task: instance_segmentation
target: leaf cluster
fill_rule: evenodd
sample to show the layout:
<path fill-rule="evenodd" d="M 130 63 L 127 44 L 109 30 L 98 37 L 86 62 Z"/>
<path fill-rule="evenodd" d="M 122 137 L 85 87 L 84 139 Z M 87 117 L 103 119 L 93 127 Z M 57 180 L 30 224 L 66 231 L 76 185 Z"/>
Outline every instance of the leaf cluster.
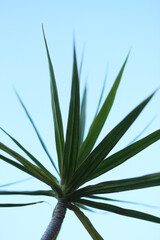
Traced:
<path fill-rule="evenodd" d="M 104 84 L 102 90 L 96 113 L 85 139 L 84 135 L 86 120 L 86 109 L 87 87 L 85 87 L 82 98 L 80 98 L 80 74 L 78 70 L 75 46 L 74 48 L 73 61 L 73 68 L 71 92 L 67 127 L 65 137 L 64 134 L 63 123 L 54 71 L 49 52 L 45 35 L 43 30 L 45 44 L 49 66 L 50 76 L 51 103 L 58 163 L 58 170 L 55 163 L 43 141 L 36 126 L 22 100 L 16 91 L 15 91 L 20 103 L 33 127 L 42 147 L 47 155 L 53 167 L 58 174 L 59 180 L 34 156 L 12 136 L 2 128 L 0 129 L 27 155 L 28 159 L 13 150 L 0 141 L 0 159 L 15 167 L 33 177 L 48 185 L 50 190 L 26 191 L 0 191 L 0 195 L 16 195 L 14 194 L 38 196 L 39 195 L 54 197 L 58 199 L 65 199 L 68 203 L 68 209 L 72 210 L 82 223 L 90 235 L 94 239 L 103 239 L 93 226 L 89 219 L 80 209 L 90 210 L 91 209 L 98 209 L 111 212 L 125 216 L 136 218 L 153 222 L 160 223 L 160 218 L 149 214 L 129 209 L 119 207 L 113 204 L 121 201 L 119 200 L 111 199 L 103 196 L 112 193 L 120 192 L 151 187 L 160 185 L 160 172 L 138 177 L 113 181 L 107 181 L 96 184 L 89 185 L 84 187 L 84 184 L 104 174 L 118 166 L 137 154 L 160 139 L 160 129 L 139 140 L 131 142 L 128 146 L 113 154 L 109 155 L 111 151 L 134 122 L 152 98 L 155 92 L 149 96 L 137 106 L 119 123 L 107 134 L 97 146 L 95 146 L 98 137 L 105 123 L 113 105 L 115 98 L 128 59 L 129 53 L 126 58 L 109 93 L 101 107 L 101 102 L 104 91 Z M 19 203 L 15 204 L 0 204 L 0 207 L 13 207 L 26 206 L 41 202 L 35 202 L 23 204 Z M 82 62 L 81 60 L 80 72 L 81 72 Z M 105 201 L 114 203 L 105 203 Z"/>

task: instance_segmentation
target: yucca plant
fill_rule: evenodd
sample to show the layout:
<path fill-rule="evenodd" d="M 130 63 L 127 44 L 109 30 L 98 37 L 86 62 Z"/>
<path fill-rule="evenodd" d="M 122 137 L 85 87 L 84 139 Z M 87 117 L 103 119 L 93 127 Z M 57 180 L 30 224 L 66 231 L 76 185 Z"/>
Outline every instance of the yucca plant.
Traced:
<path fill-rule="evenodd" d="M 31 195 L 35 196 L 39 195 L 49 196 L 57 199 L 58 202 L 54 210 L 52 218 L 41 240 L 52 240 L 57 238 L 61 226 L 67 209 L 73 211 L 94 240 L 104 239 L 93 226 L 91 222 L 82 210 L 98 209 L 126 216 L 144 220 L 156 223 L 160 223 L 160 218 L 146 213 L 119 207 L 113 203 L 121 202 L 118 200 L 107 198 L 107 193 L 113 193 L 138 189 L 151 187 L 160 185 L 160 172 L 138 177 L 119 180 L 102 182 L 86 186 L 83 185 L 120 165 L 152 144 L 160 139 L 160 129 L 139 140 L 129 144 L 121 150 L 113 154 L 109 154 L 117 143 L 123 136 L 151 99 L 155 92 L 148 97 L 136 107 L 115 127 L 108 133 L 95 148 L 96 141 L 108 116 L 114 101 L 128 57 L 128 55 L 112 87 L 101 108 L 100 107 L 104 87 L 103 87 L 96 114 L 87 134 L 84 140 L 84 136 L 86 113 L 86 98 L 87 90 L 85 87 L 81 102 L 80 100 L 79 79 L 75 47 L 74 46 L 73 69 L 71 94 L 66 135 L 64 139 L 64 133 L 55 76 L 44 32 L 43 30 L 45 45 L 49 64 L 50 78 L 51 99 L 55 136 L 58 164 L 58 170 L 53 159 L 49 153 L 29 113 L 17 92 L 16 94 L 39 139 L 42 146 L 59 177 L 58 180 L 52 173 L 53 168 L 49 170 L 13 137 L 3 129 L 1 129 L 28 157 L 27 159 L 0 142 L 0 150 L 1 148 L 0 158 L 4 161 L 48 185 L 49 190 L 26 191 L 0 191 L 0 195 L 13 195 L 17 194 L 24 195 Z M 26 206 L 32 204 L 41 203 L 40 202 L 9 204 L 0 204 L 0 207 L 11 207 Z"/>

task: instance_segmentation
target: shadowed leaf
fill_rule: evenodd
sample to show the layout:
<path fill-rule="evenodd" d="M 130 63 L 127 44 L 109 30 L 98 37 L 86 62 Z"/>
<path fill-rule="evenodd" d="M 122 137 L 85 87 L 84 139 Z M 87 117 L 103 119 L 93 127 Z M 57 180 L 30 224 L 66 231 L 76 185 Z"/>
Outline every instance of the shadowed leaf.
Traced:
<path fill-rule="evenodd" d="M 63 171 L 62 184 L 66 184 L 73 173 L 75 171 L 76 165 L 77 156 L 79 143 L 79 138 L 80 112 L 79 113 L 80 109 L 79 88 L 79 82 L 77 66 L 76 53 L 74 48 L 74 60 L 73 67 L 72 84 L 71 95 L 69 111 L 68 122 L 67 127 L 66 140 L 64 150 L 63 167 Z"/>
<path fill-rule="evenodd" d="M 56 178 L 40 163 L 35 157 L 20 144 L 17 140 L 7 133 L 4 129 L 0 128 L 7 136 L 11 138 L 14 143 L 24 152 L 26 153 L 35 164 L 47 174 L 56 181 L 58 182 Z"/>
<path fill-rule="evenodd" d="M 76 171 L 73 176 L 66 192 L 77 188 L 84 183 L 90 178 L 92 178 L 92 174 L 107 155 L 113 148 L 136 119 L 147 104 L 151 99 L 153 97 L 154 93 L 153 93 L 146 99 L 141 103 L 132 111 L 114 128 L 100 143 L 89 155 L 86 159 L 79 167 Z"/>
<path fill-rule="evenodd" d="M 158 130 L 154 132 L 140 140 L 117 152 L 104 160 L 97 168 L 90 178 L 87 179 L 90 180 L 95 178 L 105 173 L 119 165 L 123 163 L 127 160 L 134 156 L 138 153 L 146 148 L 160 139 L 160 130 Z"/>
<path fill-rule="evenodd" d="M 85 228 L 92 238 L 92 239 L 97 240 L 103 240 L 103 239 L 100 235 L 96 230 L 90 221 L 79 208 L 74 205 L 70 204 L 69 210 L 70 208 L 73 212 L 74 210 L 74 212 Z"/>
<path fill-rule="evenodd" d="M 53 67 L 50 56 L 49 52 L 45 35 L 44 30 L 42 25 L 43 34 L 46 48 L 48 60 L 49 65 L 50 77 L 51 80 L 50 81 L 51 99 L 52 109 L 54 125 L 55 133 L 56 146 L 58 158 L 59 168 L 61 174 L 62 172 L 62 165 L 63 157 L 64 143 L 64 139 L 63 126 L 61 114 L 59 103 L 58 93 L 56 83 Z"/>
<path fill-rule="evenodd" d="M 128 58 L 128 55 L 116 79 L 113 86 L 104 103 L 96 117 L 93 121 L 93 122 L 90 128 L 87 136 L 80 149 L 78 156 L 78 164 L 79 164 L 85 160 L 85 159 L 91 151 L 99 135 L 106 120 L 114 101 L 119 84 Z"/>
<path fill-rule="evenodd" d="M 51 190 L 38 190 L 36 191 L 0 191 L 0 195 L 23 195 L 38 196 L 46 196 L 57 197 L 57 195 Z"/>
<path fill-rule="evenodd" d="M 49 185 L 58 193 L 62 192 L 56 181 L 52 178 L 51 178 L 44 172 L 36 166 L 31 163 L 26 159 L 16 152 L 4 145 L 5 144 L 0 143 L 0 149 L 4 151 L 13 157 L 17 160 L 22 164 L 23 164 L 25 168 L 37 178 L 42 181 Z"/>
<path fill-rule="evenodd" d="M 32 125 L 32 127 L 33 127 L 38 138 L 43 148 L 50 160 L 57 173 L 59 174 L 57 169 L 52 158 L 47 149 L 37 129 L 30 115 L 29 114 L 29 113 L 21 99 L 16 90 L 15 89 L 15 93 L 17 97 L 25 112 Z"/>
<path fill-rule="evenodd" d="M 160 186 L 160 173 L 156 173 L 154 174 L 149 174 L 144 176 L 132 178 L 130 178 L 122 180 L 109 181 L 100 183 L 95 185 L 91 185 L 80 189 L 75 192 L 74 194 L 76 197 L 76 199 L 82 197 L 91 196 L 89 195 L 97 194 L 112 193 L 138 189 L 151 187 L 156 186 Z"/>
<path fill-rule="evenodd" d="M 133 210 L 123 208 L 108 204 L 96 202 L 91 201 L 82 199 L 81 198 L 78 202 L 97 209 L 103 210 L 114 213 L 125 216 L 130 217 L 131 217 L 135 218 L 152 222 L 156 223 L 160 223 L 160 218 L 149 214 Z"/>
<path fill-rule="evenodd" d="M 44 201 L 37 201 L 39 202 L 25 203 L 10 203 L 0 204 L 0 207 L 8 207 L 6 208 L 11 207 L 20 207 L 33 205 L 41 203 L 44 203 Z"/>

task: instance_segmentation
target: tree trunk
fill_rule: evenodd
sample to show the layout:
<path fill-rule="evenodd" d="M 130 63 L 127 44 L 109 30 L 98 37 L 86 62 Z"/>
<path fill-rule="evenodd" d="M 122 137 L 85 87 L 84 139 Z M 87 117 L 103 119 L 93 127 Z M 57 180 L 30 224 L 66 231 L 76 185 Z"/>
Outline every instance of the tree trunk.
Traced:
<path fill-rule="evenodd" d="M 57 204 L 54 210 L 52 218 L 48 226 L 41 239 L 42 240 L 53 240 L 53 239 L 56 235 L 60 228 L 62 224 L 63 220 L 64 219 L 67 207 L 67 202 L 61 199 L 59 199 Z"/>

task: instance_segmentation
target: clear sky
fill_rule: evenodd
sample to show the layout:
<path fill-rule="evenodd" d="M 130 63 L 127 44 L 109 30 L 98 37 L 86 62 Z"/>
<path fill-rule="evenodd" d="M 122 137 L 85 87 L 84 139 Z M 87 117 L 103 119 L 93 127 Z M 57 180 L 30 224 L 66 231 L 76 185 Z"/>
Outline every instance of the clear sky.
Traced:
<path fill-rule="evenodd" d="M 16 88 L 25 103 L 37 126 L 49 150 L 56 160 L 56 155 L 50 104 L 49 79 L 48 66 L 41 26 L 43 22 L 55 71 L 59 93 L 61 107 L 63 115 L 64 127 L 66 127 L 71 81 L 73 48 L 73 37 L 75 35 L 78 60 L 79 63 L 84 48 L 84 63 L 81 82 L 81 92 L 86 81 L 88 89 L 87 114 L 87 128 L 93 119 L 106 71 L 108 68 L 108 76 L 105 91 L 105 96 L 111 87 L 130 49 L 131 52 L 115 102 L 108 120 L 103 129 L 100 139 L 106 135 L 122 118 L 147 96 L 160 86 L 160 0 L 127 1 L 89 0 L 74 1 L 36 0 L 32 1 L 8 0 L 4 1 L 0 0 L 0 126 L 16 138 L 49 168 L 51 167 L 36 137 L 34 132 L 13 91 L 13 86 Z M 0 202 L 27 202 L 42 200 L 49 202 L 51 206 L 46 203 L 24 208 L 0 209 L 0 240 L 7 240 L 39 240 L 50 220 L 56 201 L 45 197 L 1 197 Z M 160 225 L 143 221 L 97 211 L 96 213 L 87 213 L 96 228 L 102 235 L 104 239 L 115 240 L 119 239 L 128 240 L 152 239 L 159 240 L 160 234 Z M 123 165 L 117 168 L 106 175 L 102 176 L 101 180 L 110 180 L 138 176 L 159 171 L 160 167 L 159 155 L 160 151 L 158 142 L 133 158 Z M 155 119 L 143 136 L 152 132 L 160 127 L 160 93 L 159 91 L 115 149 L 120 149 L 125 146 L 141 131 L 156 114 Z M 72 213 L 68 211 L 58 240 L 70 240 L 91 239 L 87 232 Z M 152 189 L 139 190 L 131 192 L 110 195 L 114 198 L 160 206 L 160 190 L 158 186 Z M 28 176 L 0 161 L 0 185 L 25 178 Z M 47 189 L 44 185 L 35 180 L 28 181 L 8 188 L 16 190 Z M 125 207 L 132 208 L 144 211 L 160 216 L 160 209 L 153 209 L 139 206 L 121 205 Z M 0 131 L 0 137 L 3 142 L 18 151 L 15 145 Z"/>

